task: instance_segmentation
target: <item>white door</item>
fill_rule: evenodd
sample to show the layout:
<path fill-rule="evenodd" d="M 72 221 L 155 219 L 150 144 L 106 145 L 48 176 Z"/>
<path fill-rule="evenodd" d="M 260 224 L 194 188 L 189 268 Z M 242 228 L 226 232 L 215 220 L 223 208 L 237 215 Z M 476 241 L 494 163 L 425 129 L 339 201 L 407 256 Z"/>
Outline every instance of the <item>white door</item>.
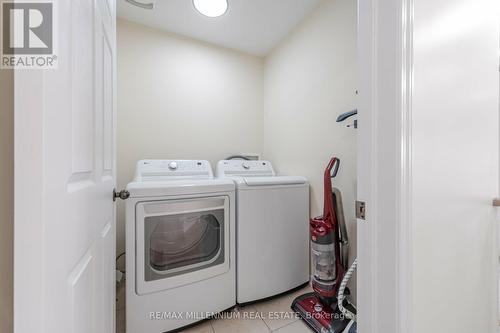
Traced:
<path fill-rule="evenodd" d="M 498 55 L 499 42 L 498 0 L 364 0 L 359 2 L 359 60 L 360 68 L 359 145 L 359 198 L 367 202 L 366 221 L 360 220 L 358 229 L 359 259 L 358 290 L 359 330 L 364 333 L 482 332 L 498 332 L 496 305 L 496 272 L 497 254 L 495 250 L 496 218 L 492 200 L 498 193 L 499 98 Z"/>
<path fill-rule="evenodd" d="M 115 331 L 114 317 L 115 291 L 114 277 L 115 257 L 115 211 L 112 195 L 116 175 L 115 152 L 115 49 L 115 0 L 57 0 L 56 22 L 59 68 L 54 70 L 15 70 L 15 191 L 14 324 L 16 333 L 40 332 L 49 333 L 110 333 Z"/>

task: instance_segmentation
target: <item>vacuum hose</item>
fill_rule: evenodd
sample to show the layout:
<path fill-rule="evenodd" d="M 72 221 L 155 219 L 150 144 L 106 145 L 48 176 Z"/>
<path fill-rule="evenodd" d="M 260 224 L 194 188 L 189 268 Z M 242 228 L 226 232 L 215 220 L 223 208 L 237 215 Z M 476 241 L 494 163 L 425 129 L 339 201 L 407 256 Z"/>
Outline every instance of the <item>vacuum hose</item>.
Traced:
<path fill-rule="evenodd" d="M 356 269 L 357 265 L 357 258 L 356 258 L 349 269 L 346 274 L 345 274 L 340 286 L 338 294 L 338 304 L 339 310 L 343 313 L 345 317 L 351 319 L 355 319 L 356 315 L 343 307 L 343 302 L 345 298 L 344 293 L 346 287 L 352 275 Z"/>

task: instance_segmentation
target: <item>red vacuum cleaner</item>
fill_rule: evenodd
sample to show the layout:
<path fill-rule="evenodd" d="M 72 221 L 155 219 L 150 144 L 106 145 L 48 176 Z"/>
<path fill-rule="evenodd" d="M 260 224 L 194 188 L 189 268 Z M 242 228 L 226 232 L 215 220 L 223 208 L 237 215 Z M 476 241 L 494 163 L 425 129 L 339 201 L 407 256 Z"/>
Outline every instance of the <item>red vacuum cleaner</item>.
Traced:
<path fill-rule="evenodd" d="M 349 291 L 345 286 L 355 267 L 348 271 L 348 242 L 347 233 L 343 211 L 341 194 L 339 190 L 332 187 L 332 178 L 336 177 L 340 166 L 340 160 L 334 156 L 330 161 L 324 173 L 324 210 L 322 216 L 310 219 L 311 250 L 313 267 L 312 285 L 314 292 L 297 297 L 292 304 L 292 309 L 301 316 L 307 325 L 317 333 L 331 333 L 356 332 L 356 323 L 351 316 L 355 315 L 356 309 L 343 295 L 348 295 Z M 346 317 L 346 313 L 352 315 Z"/>

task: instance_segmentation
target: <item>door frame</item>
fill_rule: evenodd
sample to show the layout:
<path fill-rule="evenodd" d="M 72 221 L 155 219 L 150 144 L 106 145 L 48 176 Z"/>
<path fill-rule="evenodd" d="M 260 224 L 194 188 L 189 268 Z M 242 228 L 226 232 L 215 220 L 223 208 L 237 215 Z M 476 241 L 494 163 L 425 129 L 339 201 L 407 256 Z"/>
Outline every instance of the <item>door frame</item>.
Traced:
<path fill-rule="evenodd" d="M 385 332 L 390 333 L 412 333 L 413 236 L 412 206 L 412 129 L 413 11 L 413 0 L 388 0 L 383 2 L 372 0 L 358 1 L 359 126 L 358 143 L 358 200 L 366 201 L 366 220 L 358 220 L 358 256 L 359 260 L 358 293 L 359 331 L 365 333 Z"/>

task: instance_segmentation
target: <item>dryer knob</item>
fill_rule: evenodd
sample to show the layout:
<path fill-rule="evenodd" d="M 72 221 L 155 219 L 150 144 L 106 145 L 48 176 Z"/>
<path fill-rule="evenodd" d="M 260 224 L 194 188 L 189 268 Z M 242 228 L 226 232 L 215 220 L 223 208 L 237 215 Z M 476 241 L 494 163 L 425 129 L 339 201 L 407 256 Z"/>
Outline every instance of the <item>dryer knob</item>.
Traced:
<path fill-rule="evenodd" d="M 171 170 L 177 170 L 178 168 L 178 163 L 176 162 L 171 162 L 168 164 L 168 168 Z"/>

